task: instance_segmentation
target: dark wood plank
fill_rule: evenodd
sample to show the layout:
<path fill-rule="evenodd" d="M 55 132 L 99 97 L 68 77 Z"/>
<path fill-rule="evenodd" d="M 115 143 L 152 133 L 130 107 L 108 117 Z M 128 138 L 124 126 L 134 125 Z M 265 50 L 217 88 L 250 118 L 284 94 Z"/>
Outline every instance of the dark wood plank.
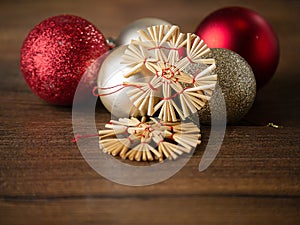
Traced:
<path fill-rule="evenodd" d="M 24 110 L 24 113 L 19 113 L 13 110 L 1 115 L 2 117 L 9 116 L 15 112 L 14 121 L 3 122 L 5 129 L 1 129 L 2 137 L 0 157 L 1 163 L 1 193 L 5 196 L 18 196 L 35 195 L 39 196 L 64 195 L 123 195 L 146 194 L 155 190 L 159 193 L 206 194 L 216 194 L 221 193 L 225 194 L 266 195 L 299 195 L 300 176 L 300 162 L 299 141 L 300 128 L 288 127 L 277 129 L 265 126 L 229 126 L 221 149 L 217 158 L 208 170 L 200 173 L 197 168 L 209 136 L 209 127 L 203 127 L 203 144 L 197 150 L 194 156 L 182 170 L 171 179 L 161 184 L 138 189 L 130 187 L 123 187 L 108 181 L 101 177 L 86 164 L 75 144 L 71 142 L 72 138 L 72 128 L 69 108 L 58 108 L 43 104 L 36 100 L 36 104 L 32 103 L 29 110 Z M 16 104 L 14 106 L 26 109 L 21 100 L 25 95 L 15 95 Z M 9 104 L 10 99 L 6 96 L 3 101 L 5 105 Z M 31 114 L 35 115 L 34 120 L 25 118 L 31 118 Z M 115 192 L 119 187 L 121 192 Z M 108 114 L 103 110 L 102 115 Z M 104 117 L 100 122 L 105 122 Z M 13 122 L 14 126 L 9 125 Z"/>
<path fill-rule="evenodd" d="M 20 225 L 33 224 L 113 224 L 128 225 L 153 224 L 158 225 L 162 224 L 187 225 L 201 224 L 210 225 L 236 224 L 293 225 L 297 224 L 299 215 L 299 203 L 298 199 L 288 198 L 265 198 L 231 197 L 227 198 L 221 197 L 175 197 L 161 196 L 157 198 L 150 197 L 124 198 L 103 198 L 63 199 L 31 201 L 8 201 L 0 203 L 0 211 L 4 217 L 0 217 L 0 221 L 4 224 Z"/>

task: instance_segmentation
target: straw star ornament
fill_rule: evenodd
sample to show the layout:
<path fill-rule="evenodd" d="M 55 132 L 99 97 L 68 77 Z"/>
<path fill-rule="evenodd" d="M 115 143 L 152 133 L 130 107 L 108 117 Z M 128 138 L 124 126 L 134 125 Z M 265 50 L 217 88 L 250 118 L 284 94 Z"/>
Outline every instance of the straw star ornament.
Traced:
<path fill-rule="evenodd" d="M 109 129 L 103 130 L 99 130 L 99 141 L 100 147 L 104 152 L 115 156 L 119 155 L 123 159 L 129 158 L 130 160 L 143 161 L 151 161 L 155 160 L 162 161 L 165 157 L 171 160 L 176 158 L 184 153 L 190 153 L 197 145 L 201 143 L 199 139 L 201 135 L 200 130 L 194 123 L 168 123 L 160 121 L 154 118 L 147 119 L 146 117 L 142 117 L 141 120 L 133 117 L 131 118 L 121 118 L 118 120 L 112 120 L 104 126 Z"/>
<path fill-rule="evenodd" d="M 179 119 L 185 119 L 202 108 L 211 97 L 217 81 L 217 75 L 211 72 L 216 68 L 214 59 L 204 59 L 203 56 L 207 54 L 210 50 L 204 42 L 198 36 L 189 33 L 187 34 L 180 33 L 178 26 L 162 25 L 149 27 L 147 30 L 139 30 L 140 37 L 136 40 L 132 40 L 125 52 L 122 63 L 128 65 L 131 69 L 123 75 L 127 78 L 133 76 L 140 71 L 144 69 L 150 70 L 154 77 L 148 82 L 124 82 L 123 86 L 133 86 L 138 88 L 126 92 L 133 104 L 142 112 L 149 116 L 153 116 L 158 111 L 158 118 L 164 121 L 176 122 Z M 183 71 L 191 64 L 197 64 L 201 65 L 206 64 L 206 68 L 199 71 L 195 74 L 188 74 Z M 158 93 L 163 93 L 161 98 Z"/>

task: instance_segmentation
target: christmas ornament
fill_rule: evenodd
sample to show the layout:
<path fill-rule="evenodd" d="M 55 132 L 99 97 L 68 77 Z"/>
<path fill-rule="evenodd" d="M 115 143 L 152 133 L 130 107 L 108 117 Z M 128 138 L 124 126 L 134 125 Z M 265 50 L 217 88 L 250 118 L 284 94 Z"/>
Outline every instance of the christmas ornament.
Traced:
<path fill-rule="evenodd" d="M 136 75 L 126 79 L 123 75 L 128 72 L 131 68 L 125 64 L 121 64 L 122 58 L 127 48 L 127 44 L 122 46 L 118 47 L 111 52 L 103 62 L 99 71 L 98 76 L 97 82 L 97 86 L 102 88 L 109 88 L 104 92 L 109 92 L 109 94 L 104 94 L 100 96 L 101 101 L 107 110 L 113 114 L 117 118 L 132 116 L 136 116 L 141 115 L 138 109 L 130 102 L 127 92 L 136 88 L 134 87 L 128 87 L 125 89 L 120 86 L 123 82 L 149 82 L 152 76 L 147 70 L 143 70 L 136 74 Z"/>
<path fill-rule="evenodd" d="M 234 51 L 246 59 L 252 68 L 255 75 L 256 81 L 259 88 L 266 84 L 274 74 L 279 61 L 279 45 L 277 36 L 269 23 L 260 15 L 252 10 L 240 7 L 229 7 L 220 9 L 212 13 L 205 18 L 196 29 L 195 34 L 199 35 L 207 44 L 211 48 L 226 48 Z"/>
<path fill-rule="evenodd" d="M 143 19 L 139 19 L 131 23 L 126 27 L 122 30 L 120 34 L 116 40 L 116 44 L 117 46 L 130 44 L 131 40 L 133 39 L 137 39 L 139 35 L 137 32 L 137 31 L 142 29 L 146 29 L 151 26 L 158 25 L 171 25 L 170 23 L 161 19 L 155 18 L 141 18 Z"/>
<path fill-rule="evenodd" d="M 110 87 L 102 84 L 99 87 L 99 95 L 104 96 L 116 93 L 119 90 L 114 90 L 115 86 L 122 89 L 126 87 L 134 87 L 126 92 L 133 105 L 144 115 L 152 116 L 158 113 L 158 118 L 164 121 L 175 122 L 180 118 L 184 120 L 192 114 L 196 113 L 210 98 L 216 85 L 217 75 L 210 72 L 215 69 L 215 60 L 212 58 L 203 58 L 209 51 L 206 45 L 198 36 L 188 33 L 186 35 L 180 32 L 177 26 L 161 25 L 149 27 L 145 30 L 138 30 L 139 36 L 137 40 L 132 40 L 125 51 L 121 63 L 130 68 L 128 71 L 121 71 L 125 79 L 137 75 L 142 71 L 148 71 L 151 75 L 151 80 L 148 82 L 125 82 Z M 191 64 L 205 64 L 210 65 L 204 70 L 197 70 L 196 73 L 189 74 L 182 71 Z M 158 95 L 162 92 L 162 98 Z M 155 101 L 158 96 L 159 101 Z"/>
<path fill-rule="evenodd" d="M 61 15 L 46 19 L 32 29 L 24 41 L 21 51 L 21 70 L 24 78 L 32 91 L 47 102 L 59 105 L 71 105 L 73 100 L 74 93 L 82 75 L 93 62 L 100 56 L 107 52 L 109 48 L 106 43 L 105 39 L 101 33 L 93 24 L 82 18 L 70 15 Z"/>
<path fill-rule="evenodd" d="M 140 120 L 133 117 L 131 118 L 121 118 L 118 120 L 112 120 L 107 124 L 105 126 L 108 130 L 99 130 L 99 141 L 100 147 L 104 152 L 115 156 L 119 156 L 123 159 L 129 158 L 130 160 L 143 161 L 151 161 L 155 160 L 162 161 L 165 157 L 171 160 L 176 158 L 184 153 L 190 153 L 192 149 L 202 142 L 198 139 L 201 137 L 200 130 L 193 122 L 178 123 L 180 122 L 172 123 L 166 123 L 151 117 L 148 121 L 146 117 L 144 117 Z"/>
<path fill-rule="evenodd" d="M 215 71 L 218 75 L 218 81 L 219 87 L 217 86 L 215 91 L 212 96 L 210 102 L 205 105 L 204 107 L 199 110 L 200 122 L 202 123 L 209 124 L 211 120 L 210 110 L 219 111 L 218 107 L 222 105 L 219 101 L 221 100 L 218 93 L 222 93 L 224 97 L 226 103 L 227 119 L 227 123 L 234 123 L 238 121 L 248 112 L 252 105 L 255 99 L 256 91 L 256 84 L 254 75 L 250 66 L 241 56 L 234 52 L 226 49 L 217 48 L 213 48 L 210 53 L 208 53 L 206 57 L 215 59 L 217 67 L 216 67 Z M 198 66 L 193 64 L 192 64 L 184 70 L 188 73 L 193 73 L 198 70 Z M 221 90 L 218 89 L 220 86 Z"/>

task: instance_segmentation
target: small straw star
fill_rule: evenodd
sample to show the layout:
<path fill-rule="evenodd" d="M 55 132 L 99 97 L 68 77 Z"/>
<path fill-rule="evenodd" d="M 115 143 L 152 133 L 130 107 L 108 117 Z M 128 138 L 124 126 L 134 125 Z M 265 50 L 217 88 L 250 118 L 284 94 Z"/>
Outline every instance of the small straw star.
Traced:
<path fill-rule="evenodd" d="M 147 117 L 142 117 L 141 120 L 133 117 L 131 118 L 121 118 L 118 120 L 112 120 L 104 126 L 109 129 L 99 130 L 99 144 L 103 152 L 116 156 L 120 156 L 123 160 L 127 158 L 131 160 L 142 161 L 151 161 L 155 160 L 162 161 L 166 158 L 170 160 L 175 159 L 184 153 L 190 153 L 197 145 L 201 143 L 200 138 L 201 137 L 200 130 L 193 122 L 164 122 L 151 117 L 148 120 Z"/>

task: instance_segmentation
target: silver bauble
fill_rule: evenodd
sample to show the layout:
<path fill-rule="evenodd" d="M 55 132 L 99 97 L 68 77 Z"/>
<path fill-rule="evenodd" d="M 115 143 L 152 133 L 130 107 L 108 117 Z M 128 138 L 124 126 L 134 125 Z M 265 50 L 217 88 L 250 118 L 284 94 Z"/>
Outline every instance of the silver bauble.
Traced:
<path fill-rule="evenodd" d="M 137 39 L 139 36 L 140 35 L 136 32 L 141 29 L 145 29 L 152 26 L 157 25 L 172 25 L 168 22 L 157 18 L 141 18 L 143 19 L 139 19 L 131 23 L 126 27 L 124 28 L 116 40 L 116 45 L 118 46 L 122 45 L 126 45 L 130 43 L 132 39 Z"/>
<path fill-rule="evenodd" d="M 219 96 L 222 94 L 226 103 L 227 123 L 230 124 L 238 122 L 242 118 L 244 117 L 251 107 L 255 99 L 256 93 L 256 81 L 252 70 L 250 66 L 241 56 L 234 52 L 226 49 L 214 48 L 204 57 L 209 58 L 214 58 L 216 61 L 216 68 L 213 72 L 218 75 L 218 84 L 210 100 L 199 112 L 200 122 L 206 124 L 210 124 L 211 120 L 211 111 L 220 112 L 220 107 L 222 107 L 221 101 L 224 99 Z M 187 73 L 194 74 L 198 69 L 197 65 L 192 65 L 185 69 Z"/>
<path fill-rule="evenodd" d="M 122 57 L 128 45 L 124 45 L 114 49 L 107 57 L 103 62 L 99 71 L 98 75 L 97 84 L 98 88 L 110 88 L 99 92 L 100 94 L 111 93 L 110 95 L 100 96 L 101 101 L 107 110 L 114 116 L 119 118 L 124 117 L 142 115 L 142 113 L 131 103 L 126 92 L 137 87 L 126 87 L 121 90 L 123 82 L 148 82 L 153 78 L 153 74 L 146 69 L 128 78 L 124 78 L 123 76 L 127 71 L 132 69 L 126 65 L 122 64 L 121 65 Z"/>

